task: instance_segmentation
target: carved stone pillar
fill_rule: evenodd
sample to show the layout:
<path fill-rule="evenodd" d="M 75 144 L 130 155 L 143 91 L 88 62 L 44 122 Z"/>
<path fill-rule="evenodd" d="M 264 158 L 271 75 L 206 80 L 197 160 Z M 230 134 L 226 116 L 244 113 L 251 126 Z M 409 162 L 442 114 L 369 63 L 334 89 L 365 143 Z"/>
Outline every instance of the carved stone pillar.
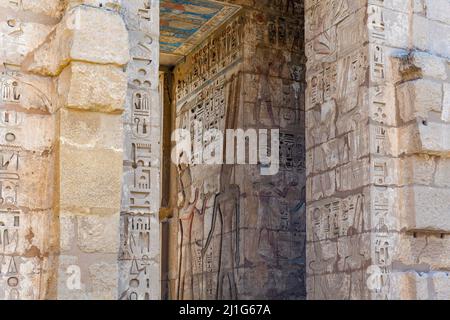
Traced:
<path fill-rule="evenodd" d="M 306 133 L 307 137 L 307 202 L 307 260 L 308 298 L 313 299 L 351 299 L 448 298 L 448 292 L 443 288 L 448 287 L 448 254 L 443 249 L 447 245 L 449 228 L 448 220 L 449 192 L 446 176 L 449 147 L 447 142 L 448 122 L 447 111 L 449 47 L 448 33 L 450 8 L 446 1 L 407 1 L 365 0 L 313 1 L 306 1 L 306 44 L 308 60 L 307 73 Z"/>
<path fill-rule="evenodd" d="M 162 108 L 160 104 L 159 83 L 159 1 L 139 0 L 123 1 L 122 13 L 129 33 L 130 53 L 131 59 L 127 68 L 128 84 L 125 112 L 123 116 L 124 136 L 123 180 L 121 214 L 121 244 L 119 260 L 120 271 L 119 292 L 119 299 L 130 300 L 157 300 L 161 297 L 160 270 L 160 235 L 159 218 L 160 198 L 161 138 Z"/>
<path fill-rule="evenodd" d="M 122 123 L 121 116 L 126 95 L 127 81 L 123 68 L 129 60 L 128 35 L 124 22 L 117 12 L 98 7 L 80 5 L 68 9 L 60 22 L 41 45 L 28 56 L 23 66 L 29 72 L 53 77 L 55 89 L 52 113 L 55 117 L 55 181 L 54 190 L 55 222 L 58 227 L 56 234 L 59 238 L 59 257 L 53 281 L 53 292 L 49 297 L 61 299 L 117 299 L 118 269 L 120 197 L 122 177 Z"/>

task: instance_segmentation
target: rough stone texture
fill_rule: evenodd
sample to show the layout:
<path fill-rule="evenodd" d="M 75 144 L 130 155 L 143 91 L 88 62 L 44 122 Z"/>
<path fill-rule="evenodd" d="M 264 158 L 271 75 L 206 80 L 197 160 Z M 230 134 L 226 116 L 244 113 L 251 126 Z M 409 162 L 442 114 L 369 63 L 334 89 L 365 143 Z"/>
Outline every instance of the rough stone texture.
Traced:
<path fill-rule="evenodd" d="M 45 42 L 29 55 L 25 61 L 24 66 L 28 71 L 53 76 L 58 75 L 67 65 L 71 61 L 82 61 L 99 64 L 115 64 L 119 66 L 125 65 L 129 60 L 128 33 L 125 28 L 124 22 L 119 15 L 113 12 L 109 11 L 82 5 L 69 10 L 61 21 L 48 36 Z M 114 33 L 114 37 L 106 36 Z"/>
<path fill-rule="evenodd" d="M 0 263 L 0 299 L 117 299 L 119 238 L 119 223 L 123 146 L 121 114 L 126 95 L 126 75 L 122 68 L 129 61 L 128 32 L 120 15 L 112 10 L 79 4 L 66 9 L 61 1 L 25 1 L 0 2 L 0 15 L 8 17 L 0 28 L 1 50 L 0 60 L 4 67 L 1 71 L 1 151 L 2 155 L 0 220 L 2 244 Z M 116 39 L 107 36 L 109 32 L 115 32 Z"/>
<path fill-rule="evenodd" d="M 26 66 L 30 70 L 47 74 L 48 70 L 36 57 L 46 52 L 55 52 L 54 46 L 61 44 L 68 45 L 68 60 L 66 65 L 57 56 L 53 58 L 56 63 L 54 69 L 65 68 L 52 73 L 59 76 L 55 79 L 57 96 L 57 106 L 54 111 L 57 118 L 58 130 L 57 139 L 58 143 L 57 184 L 58 192 L 57 204 L 60 212 L 60 243 L 62 254 L 74 260 L 73 264 L 60 265 L 57 276 L 67 281 L 58 280 L 57 299 L 117 299 L 119 295 L 118 288 L 119 269 L 117 260 L 120 246 L 120 217 L 123 152 L 123 132 L 121 118 L 127 90 L 125 71 L 118 66 L 126 64 L 129 59 L 128 33 L 125 24 L 117 12 L 101 8 L 88 7 L 81 5 L 68 10 L 61 22 L 56 28 L 56 38 L 49 37 L 31 56 L 34 60 L 34 67 Z M 73 13 L 81 23 L 73 32 L 73 38 L 58 38 L 58 30 L 64 30 L 64 25 Z M 115 30 L 119 37 L 118 42 L 106 41 L 104 50 L 100 49 L 100 39 L 107 37 L 109 30 Z M 110 27 L 97 25 L 102 21 Z M 69 233 L 61 235 L 61 230 Z"/>
<path fill-rule="evenodd" d="M 65 1 L 57 0 L 38 0 L 40 1 L 32 0 L 12 0 L 0 0 L 0 7 L 5 8 L 11 9 L 15 11 L 23 12 L 27 13 L 29 12 L 54 18 L 60 18 L 63 13 Z"/>
<path fill-rule="evenodd" d="M 0 300 L 31 299 L 45 299 L 53 291 L 49 284 L 57 264 L 55 250 L 58 244 L 53 208 L 54 190 L 53 186 L 55 158 L 54 146 L 55 142 L 54 134 L 55 122 L 52 115 L 54 87 L 52 79 L 20 71 L 20 65 L 26 55 L 44 39 L 56 21 L 52 18 L 35 19 L 25 20 L 25 10 L 30 10 L 28 17 L 32 18 L 39 14 L 57 15 L 58 8 L 52 6 L 56 1 L 46 1 L 49 7 L 36 8 L 29 0 L 16 5 L 10 1 L 0 1 L 0 8 L 0 99 L 0 155 L 1 159 L 0 180 Z"/>
<path fill-rule="evenodd" d="M 308 299 L 444 299 L 449 296 L 445 286 L 448 282 L 448 259 L 445 247 L 449 228 L 448 220 L 449 205 L 448 172 L 449 141 L 447 92 L 449 69 L 448 27 L 449 2 L 416 0 L 411 7 L 407 1 L 343 1 L 334 1 L 335 8 L 343 8 L 340 14 L 325 4 L 331 1 L 306 1 L 307 13 L 306 38 L 311 41 L 307 74 L 308 84 L 306 109 L 313 113 L 307 118 L 307 137 L 308 204 L 307 223 Z M 346 179 L 347 189 L 335 188 L 333 178 L 347 168 L 353 169 Z M 344 140 L 341 150 L 328 153 L 335 139 Z M 348 32 L 342 37 L 334 37 L 334 29 L 338 30 L 348 26 Z M 354 119 L 354 123 L 343 128 L 341 119 Z M 349 200 L 356 197 L 360 199 L 359 205 Z M 350 134 L 351 130 L 357 132 L 360 137 Z M 350 184 L 351 178 L 360 183 Z M 327 70 L 335 70 L 331 75 Z"/>
<path fill-rule="evenodd" d="M 66 108 L 98 112 L 121 112 L 124 107 L 125 98 L 127 86 L 127 79 L 126 75 L 120 67 L 113 65 L 98 65 L 90 63 L 76 62 L 72 62 L 60 75 L 58 79 L 58 89 L 57 89 L 60 106 L 64 105 Z"/>

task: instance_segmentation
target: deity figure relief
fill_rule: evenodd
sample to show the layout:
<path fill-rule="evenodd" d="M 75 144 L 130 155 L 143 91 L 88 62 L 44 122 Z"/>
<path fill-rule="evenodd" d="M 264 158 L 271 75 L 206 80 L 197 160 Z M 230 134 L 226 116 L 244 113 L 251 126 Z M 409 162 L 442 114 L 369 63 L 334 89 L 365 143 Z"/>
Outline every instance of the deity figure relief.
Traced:
<path fill-rule="evenodd" d="M 239 251 L 240 247 L 239 231 L 240 223 L 240 198 L 241 194 L 239 186 L 235 185 L 232 178 L 234 171 L 234 165 L 222 165 L 219 179 L 221 183 L 213 190 L 207 191 L 203 186 L 204 182 L 196 185 L 191 173 L 190 165 L 180 164 L 178 168 L 179 191 L 178 214 L 179 231 L 178 276 L 177 295 L 178 299 L 238 299 L 237 268 L 240 263 Z M 234 76 L 231 80 L 228 102 L 237 103 L 239 96 L 240 84 L 239 77 Z M 231 105 L 232 111 L 226 113 L 225 128 L 236 128 L 238 110 Z M 179 154 L 180 159 L 187 158 L 186 154 Z M 181 161 L 178 163 L 188 163 Z"/>
<path fill-rule="evenodd" d="M 219 255 L 220 259 L 219 264 L 219 270 L 217 276 L 217 280 L 216 299 L 230 299 L 234 300 L 238 298 L 236 269 L 240 263 L 240 238 L 239 234 L 240 218 L 240 189 L 238 185 L 231 183 L 232 168 L 225 165 L 221 176 L 221 192 L 215 196 L 212 225 L 207 238 L 202 254 L 205 255 L 216 234 L 220 236 Z"/>
<path fill-rule="evenodd" d="M 193 299 L 192 285 L 189 285 L 189 281 L 192 281 L 192 266 L 193 260 L 191 247 L 192 241 L 192 232 L 194 215 L 199 212 L 197 208 L 197 204 L 199 200 L 199 189 L 192 187 L 192 181 L 190 169 L 187 165 L 179 164 L 178 167 L 178 180 L 180 191 L 180 199 L 178 212 L 180 238 L 179 247 L 178 276 L 177 295 L 178 299 Z M 192 189 L 194 192 L 194 198 L 191 202 Z M 181 158 L 186 155 L 182 153 L 179 157 Z"/>
<path fill-rule="evenodd" d="M 256 125 L 261 125 L 261 115 L 264 105 L 266 109 L 272 126 L 276 127 L 277 125 L 274 112 L 273 97 L 272 99 L 273 94 L 270 82 L 270 76 L 271 70 L 277 67 L 273 61 L 271 61 L 266 52 L 263 51 L 261 54 L 262 62 L 257 68 L 257 72 L 259 73 L 259 81 L 257 94 L 257 98 L 254 110 L 254 118 Z M 279 67 L 280 69 L 284 63 L 280 63 Z"/>
<path fill-rule="evenodd" d="M 348 238 L 350 236 L 348 256 L 344 258 L 344 272 L 349 275 L 349 286 L 348 299 L 364 299 L 366 285 L 365 281 L 366 277 L 366 272 L 365 263 L 367 259 L 364 253 L 364 227 L 365 229 L 364 220 L 364 195 L 359 195 L 356 200 L 353 223 L 347 231 Z"/>

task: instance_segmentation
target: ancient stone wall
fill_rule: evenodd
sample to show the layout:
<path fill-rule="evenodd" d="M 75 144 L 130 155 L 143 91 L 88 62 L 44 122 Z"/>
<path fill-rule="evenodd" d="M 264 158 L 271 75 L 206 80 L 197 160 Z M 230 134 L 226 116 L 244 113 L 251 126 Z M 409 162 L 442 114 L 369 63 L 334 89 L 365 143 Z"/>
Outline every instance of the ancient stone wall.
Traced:
<path fill-rule="evenodd" d="M 367 29 L 365 22 L 367 7 L 364 1 L 305 1 L 306 53 L 307 57 L 306 126 L 307 172 L 307 257 L 308 299 L 357 298 L 365 296 L 365 265 L 370 259 L 370 233 L 365 232 L 368 228 L 369 187 L 370 169 L 367 102 L 368 89 L 369 49 L 367 43 Z"/>
<path fill-rule="evenodd" d="M 385 165 L 387 190 L 392 194 L 389 204 L 387 227 L 392 231 L 388 263 L 392 262 L 390 282 L 385 283 L 389 291 L 388 298 L 395 299 L 450 299 L 448 268 L 449 264 L 448 244 L 449 240 L 449 223 L 448 214 L 450 207 L 449 196 L 450 192 L 448 180 L 450 148 L 448 142 L 450 126 L 448 117 L 450 90 L 450 49 L 449 45 L 450 15 L 450 3 L 446 1 L 438 1 L 423 0 L 413 2 L 409 5 L 400 3 L 377 4 L 372 10 L 382 15 L 385 27 L 386 40 L 380 44 L 386 58 L 385 92 L 384 101 L 390 107 L 384 111 L 390 119 L 382 126 L 386 131 L 386 146 L 377 153 L 382 156 L 379 162 Z"/>
<path fill-rule="evenodd" d="M 176 128 L 188 130 L 192 149 L 175 156 L 185 161 L 176 167 L 178 184 L 172 195 L 173 216 L 169 225 L 168 296 L 174 299 L 304 298 L 304 253 L 305 227 L 303 113 L 303 43 L 302 2 L 284 1 L 265 3 L 258 1 L 232 1 L 243 6 L 241 12 L 226 23 L 193 52 L 174 71 L 176 100 L 173 106 L 176 110 Z M 280 153 L 282 158 L 279 172 L 272 176 L 262 176 L 263 164 L 203 164 L 204 155 L 195 146 L 202 145 L 210 154 L 222 156 L 222 150 L 214 149 L 220 136 L 208 136 L 206 132 L 212 129 L 224 133 L 228 129 L 280 129 Z M 264 139 L 260 137 L 250 144 L 263 144 Z M 231 144 L 226 139 L 224 145 Z"/>
<path fill-rule="evenodd" d="M 55 24 L 59 22 L 62 12 L 57 2 L 46 1 L 46 6 L 38 7 L 31 1 L 0 1 L 0 63 L 1 67 L 0 82 L 0 155 L 1 159 L 0 176 L 0 299 L 41 299 L 47 296 L 49 290 L 48 281 L 52 274 L 55 263 L 55 240 L 48 236 L 53 230 L 53 201 L 54 191 L 53 187 L 55 156 L 54 146 L 55 142 L 54 132 L 55 120 L 52 114 L 56 104 L 53 99 L 54 85 L 49 78 L 22 71 L 21 66 L 26 55 L 42 42 Z"/>
<path fill-rule="evenodd" d="M 241 6 L 241 10 L 210 35 L 161 81 L 159 74 L 159 2 L 146 0 L 0 0 L 0 299 L 160 299 L 161 250 L 165 250 L 164 297 L 184 299 L 322 299 L 450 299 L 449 282 L 450 139 L 450 4 L 448 0 L 305 0 L 228 0 L 230 4 Z M 173 154 L 173 160 L 183 160 L 169 169 L 161 166 L 162 115 L 161 82 L 170 85 L 173 75 L 173 88 L 165 88 L 164 96 L 172 109 L 164 133 L 172 134 L 172 129 L 186 129 L 189 149 Z M 225 131 L 238 129 L 256 150 L 256 161 L 251 164 L 252 152 L 238 162 L 204 164 L 204 160 L 225 160 L 233 140 L 228 140 Z M 280 151 L 278 173 L 267 176 L 268 165 L 259 153 Z M 161 248 L 159 214 L 168 218 Z M 164 186 L 165 196 L 161 197 L 161 169 L 173 183 Z M 159 213 L 161 199 L 167 208 Z M 167 136 L 164 142 L 167 163 Z"/>
<path fill-rule="evenodd" d="M 307 83 L 306 115 L 307 149 L 307 221 L 308 299 L 345 299 L 448 298 L 448 285 L 446 247 L 447 238 L 446 213 L 448 206 L 445 162 L 448 155 L 446 105 L 449 49 L 447 36 L 449 9 L 448 1 L 412 1 L 374 0 L 364 1 L 331 0 L 327 1 L 306 1 L 305 10 L 306 21 Z"/>

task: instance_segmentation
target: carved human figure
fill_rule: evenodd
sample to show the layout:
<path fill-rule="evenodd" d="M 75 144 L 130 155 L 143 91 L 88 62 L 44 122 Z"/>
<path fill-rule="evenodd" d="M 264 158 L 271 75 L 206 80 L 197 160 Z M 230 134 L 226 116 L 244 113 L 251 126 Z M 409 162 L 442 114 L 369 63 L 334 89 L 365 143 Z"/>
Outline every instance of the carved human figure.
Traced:
<path fill-rule="evenodd" d="M 336 261 L 335 257 L 325 258 L 322 249 L 322 245 L 316 232 L 317 231 L 313 231 L 313 245 L 314 259 L 309 263 L 309 267 L 313 273 L 313 293 L 312 297 L 315 299 L 323 299 L 327 300 L 332 298 L 335 286 L 331 285 L 327 276 L 328 276 L 327 269 L 335 263 Z"/>
<path fill-rule="evenodd" d="M 363 240 L 364 232 L 364 196 L 362 195 L 357 197 L 353 222 L 347 232 L 347 236 L 349 237 L 349 253 L 344 260 L 344 270 L 349 276 L 349 288 L 348 299 L 363 299 L 366 285 L 365 284 L 366 269 L 364 267 L 365 261 L 367 260 L 364 254 L 364 238 Z"/>
<path fill-rule="evenodd" d="M 270 84 L 270 76 L 269 78 L 270 71 L 273 65 L 273 61 L 269 61 L 267 64 L 263 63 L 257 67 L 260 78 L 258 86 L 258 90 L 256 104 L 254 110 L 254 119 L 257 125 L 261 125 L 261 115 L 262 109 L 263 103 L 267 109 L 268 114 L 272 125 L 276 127 L 276 122 L 273 109 L 272 96 L 272 90 Z M 265 55 L 263 53 L 263 58 Z"/>
<path fill-rule="evenodd" d="M 193 299 L 193 287 L 191 283 L 193 274 L 192 273 L 193 256 L 192 255 L 192 232 L 194 216 L 198 211 L 197 206 L 200 196 L 200 189 L 192 187 L 192 180 L 189 166 L 185 164 L 186 162 L 181 161 L 186 155 L 184 152 L 179 155 L 178 176 L 178 180 L 181 196 L 178 211 L 180 242 L 179 241 L 178 267 L 178 273 L 177 296 L 179 300 L 188 299 Z M 194 193 L 194 199 L 191 201 L 192 190 Z"/>
<path fill-rule="evenodd" d="M 240 203 L 241 191 L 239 185 L 235 184 L 232 179 L 235 167 L 234 165 L 222 165 L 220 175 L 220 185 L 219 192 L 215 197 L 213 206 L 211 227 L 208 233 L 204 248 L 202 250 L 202 256 L 205 257 L 213 244 L 218 237 L 218 252 L 215 253 L 218 257 L 217 282 L 216 286 L 215 299 L 238 299 L 237 270 L 240 264 L 240 208 Z M 235 129 L 237 126 L 237 122 L 239 111 L 240 80 L 240 75 L 233 75 L 230 81 L 228 103 L 225 124 L 225 129 Z"/>
<path fill-rule="evenodd" d="M 240 239 L 239 235 L 240 217 L 240 189 L 238 185 L 231 183 L 232 166 L 223 165 L 221 179 L 221 192 L 216 195 L 214 203 L 212 223 L 202 254 L 205 255 L 215 236 L 219 235 L 219 268 L 217 274 L 217 285 L 215 298 L 220 300 L 229 299 L 234 300 L 238 298 L 237 281 L 236 269 L 240 263 Z"/>

